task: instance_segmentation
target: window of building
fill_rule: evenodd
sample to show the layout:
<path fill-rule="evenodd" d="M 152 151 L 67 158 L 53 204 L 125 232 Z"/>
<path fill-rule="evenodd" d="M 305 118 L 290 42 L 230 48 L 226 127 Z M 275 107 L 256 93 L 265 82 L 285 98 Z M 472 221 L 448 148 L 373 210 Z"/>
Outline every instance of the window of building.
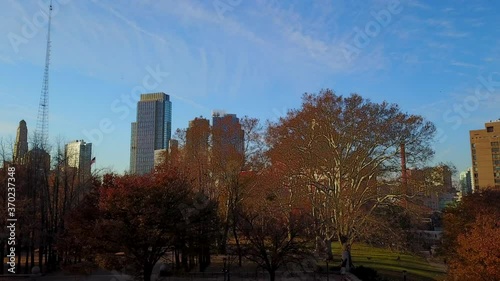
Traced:
<path fill-rule="evenodd" d="M 493 132 L 493 126 L 488 126 L 487 128 L 487 132 Z"/>
<path fill-rule="evenodd" d="M 473 142 L 471 145 L 472 148 L 475 148 L 476 146 L 475 142 L 474 144 Z"/>
<path fill-rule="evenodd" d="M 496 147 L 497 148 L 493 148 L 491 149 L 492 153 L 499 153 L 500 152 L 500 148 Z"/>
<path fill-rule="evenodd" d="M 495 179 L 495 184 L 500 184 L 500 179 Z"/>
<path fill-rule="evenodd" d="M 497 141 L 495 142 L 491 142 L 491 146 L 494 147 L 499 147 L 499 142 Z"/>

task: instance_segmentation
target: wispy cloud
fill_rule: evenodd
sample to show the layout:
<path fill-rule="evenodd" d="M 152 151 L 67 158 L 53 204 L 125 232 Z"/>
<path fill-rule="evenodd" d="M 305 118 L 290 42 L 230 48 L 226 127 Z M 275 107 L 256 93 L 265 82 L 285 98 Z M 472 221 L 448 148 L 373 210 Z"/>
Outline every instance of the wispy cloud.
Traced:
<path fill-rule="evenodd" d="M 431 7 L 417 0 L 410 0 L 406 1 L 407 5 L 411 7 L 414 7 L 422 9 L 427 10 L 431 9 Z"/>
<path fill-rule="evenodd" d="M 450 65 L 455 66 L 463 67 L 476 68 L 480 68 L 480 66 L 478 65 L 473 64 L 464 62 L 456 61 L 452 61 L 450 64 Z"/>
<path fill-rule="evenodd" d="M 484 25 L 485 23 L 482 19 L 474 18 L 470 19 L 465 19 L 464 21 L 469 25 L 473 27 L 480 27 Z"/>
<path fill-rule="evenodd" d="M 16 64 L 14 62 L 9 56 L 3 55 L 0 54 L 0 62 L 1 62 L 12 65 Z"/>
<path fill-rule="evenodd" d="M 142 33 L 155 39 L 158 40 L 163 43 L 167 43 L 166 39 L 161 36 L 158 35 L 146 30 L 138 25 L 133 21 L 126 17 L 115 9 L 110 6 L 103 3 L 99 1 L 95 1 L 94 3 L 108 11 L 113 15 L 122 21 L 126 24 L 131 27 L 137 31 Z"/>
<path fill-rule="evenodd" d="M 497 60 L 496 58 L 492 57 L 485 57 L 487 58 L 483 58 L 482 61 L 489 62 L 493 62 Z"/>
<path fill-rule="evenodd" d="M 444 43 L 432 42 L 430 42 L 426 45 L 431 48 L 444 49 L 450 49 L 452 46 L 448 44 Z"/>
<path fill-rule="evenodd" d="M 438 33 L 438 35 L 447 37 L 456 38 L 461 38 L 466 37 L 470 34 L 466 32 L 465 32 L 447 31 L 446 32 L 442 32 Z"/>
<path fill-rule="evenodd" d="M 451 22 L 447 20 L 435 19 L 428 19 L 427 18 L 426 23 L 432 26 L 444 27 L 445 28 L 450 28 L 452 27 L 452 23 Z"/>

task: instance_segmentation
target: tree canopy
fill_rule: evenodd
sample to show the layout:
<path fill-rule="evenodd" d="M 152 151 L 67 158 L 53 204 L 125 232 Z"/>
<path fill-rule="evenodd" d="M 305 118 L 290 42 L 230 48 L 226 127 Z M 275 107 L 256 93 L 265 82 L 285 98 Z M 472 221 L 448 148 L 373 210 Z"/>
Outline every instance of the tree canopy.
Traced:
<path fill-rule="evenodd" d="M 447 258 L 449 266 L 449 274 L 452 279 L 457 280 L 496 280 L 500 274 L 500 223 L 499 219 L 500 215 L 500 191 L 496 190 L 485 190 L 480 192 L 475 193 L 465 196 L 462 201 L 455 206 L 447 208 L 444 215 L 444 229 L 442 250 Z"/>
<path fill-rule="evenodd" d="M 287 115 L 269 126 L 267 137 L 270 158 L 272 163 L 286 166 L 287 177 L 294 180 L 298 185 L 307 187 L 313 215 L 319 222 L 317 231 L 328 238 L 336 237 L 343 243 L 352 241 L 365 225 L 366 219 L 376 205 L 388 197 L 381 197 L 377 191 L 379 186 L 379 179 L 389 176 L 391 172 L 400 171 L 400 148 L 403 143 L 406 147 L 407 163 L 416 165 L 428 159 L 433 153 L 430 145 L 435 131 L 434 125 L 420 116 L 402 112 L 397 105 L 385 102 L 376 103 L 355 94 L 346 97 L 336 95 L 333 91 L 326 89 L 317 94 L 304 94 L 301 109 L 289 111 Z"/>

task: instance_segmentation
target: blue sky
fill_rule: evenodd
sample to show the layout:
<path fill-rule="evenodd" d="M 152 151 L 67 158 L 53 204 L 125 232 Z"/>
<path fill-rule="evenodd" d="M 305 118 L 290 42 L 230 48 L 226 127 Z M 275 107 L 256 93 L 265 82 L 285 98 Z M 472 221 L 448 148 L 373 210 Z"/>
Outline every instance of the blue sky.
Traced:
<path fill-rule="evenodd" d="M 168 1 L 54 0 L 50 84 L 50 139 L 52 143 L 83 139 L 93 142 L 97 168 L 109 168 L 121 173 L 129 167 L 130 123 L 135 120 L 136 103 L 127 104 L 142 89 L 152 92 L 162 91 L 170 95 L 173 105 L 173 129 L 187 127 L 188 121 L 199 116 L 209 117 L 213 109 L 221 109 L 239 116 L 247 115 L 265 120 L 275 120 L 289 109 L 299 107 L 303 92 L 317 92 L 323 88 L 331 88 L 343 96 L 355 92 L 376 102 L 385 101 L 399 104 L 403 111 L 422 115 L 436 124 L 440 132 L 436 140 L 434 162 L 453 162 L 460 171 L 470 166 L 468 130 L 483 128 L 484 122 L 500 118 L 500 13 L 500 2 L 490 0 L 474 1 L 358 0 L 306 1 L 248 0 Z M 31 133 L 35 128 L 42 81 L 45 54 L 46 26 L 42 12 L 46 9 L 48 0 L 30 1 L 4 0 L 0 12 L 0 137 L 7 143 L 14 138 L 18 122 L 24 118 Z"/>

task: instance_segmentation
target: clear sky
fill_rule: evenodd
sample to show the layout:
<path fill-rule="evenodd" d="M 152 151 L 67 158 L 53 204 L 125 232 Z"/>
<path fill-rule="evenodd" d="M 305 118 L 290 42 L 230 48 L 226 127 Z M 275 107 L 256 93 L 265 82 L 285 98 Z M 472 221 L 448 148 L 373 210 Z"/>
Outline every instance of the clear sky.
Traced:
<path fill-rule="evenodd" d="M 137 92 L 164 92 L 170 95 L 173 105 L 173 129 L 187 127 L 189 120 L 200 116 L 209 117 L 213 109 L 274 121 L 289 109 L 299 107 L 303 92 L 317 92 L 323 88 L 330 88 L 343 96 L 355 92 L 376 102 L 385 101 L 399 104 L 403 111 L 422 115 L 436 124 L 440 133 L 436 140 L 434 162 L 452 162 L 462 171 L 471 164 L 468 135 L 469 130 L 483 128 L 485 121 L 500 119 L 500 2 L 492 0 L 464 1 L 321 0 L 315 1 L 240 0 L 126 1 L 98 0 L 92 1 L 54 0 L 50 84 L 50 142 L 84 139 L 92 142 L 97 168 L 108 167 L 120 173 L 129 168 L 130 123 L 135 120 Z M 35 130 L 43 73 L 47 24 L 43 13 L 49 0 L 18 1 L 2 1 L 0 12 L 0 135 L 6 143 L 15 138 L 16 127 L 21 119 L 26 120 L 30 134 Z"/>

